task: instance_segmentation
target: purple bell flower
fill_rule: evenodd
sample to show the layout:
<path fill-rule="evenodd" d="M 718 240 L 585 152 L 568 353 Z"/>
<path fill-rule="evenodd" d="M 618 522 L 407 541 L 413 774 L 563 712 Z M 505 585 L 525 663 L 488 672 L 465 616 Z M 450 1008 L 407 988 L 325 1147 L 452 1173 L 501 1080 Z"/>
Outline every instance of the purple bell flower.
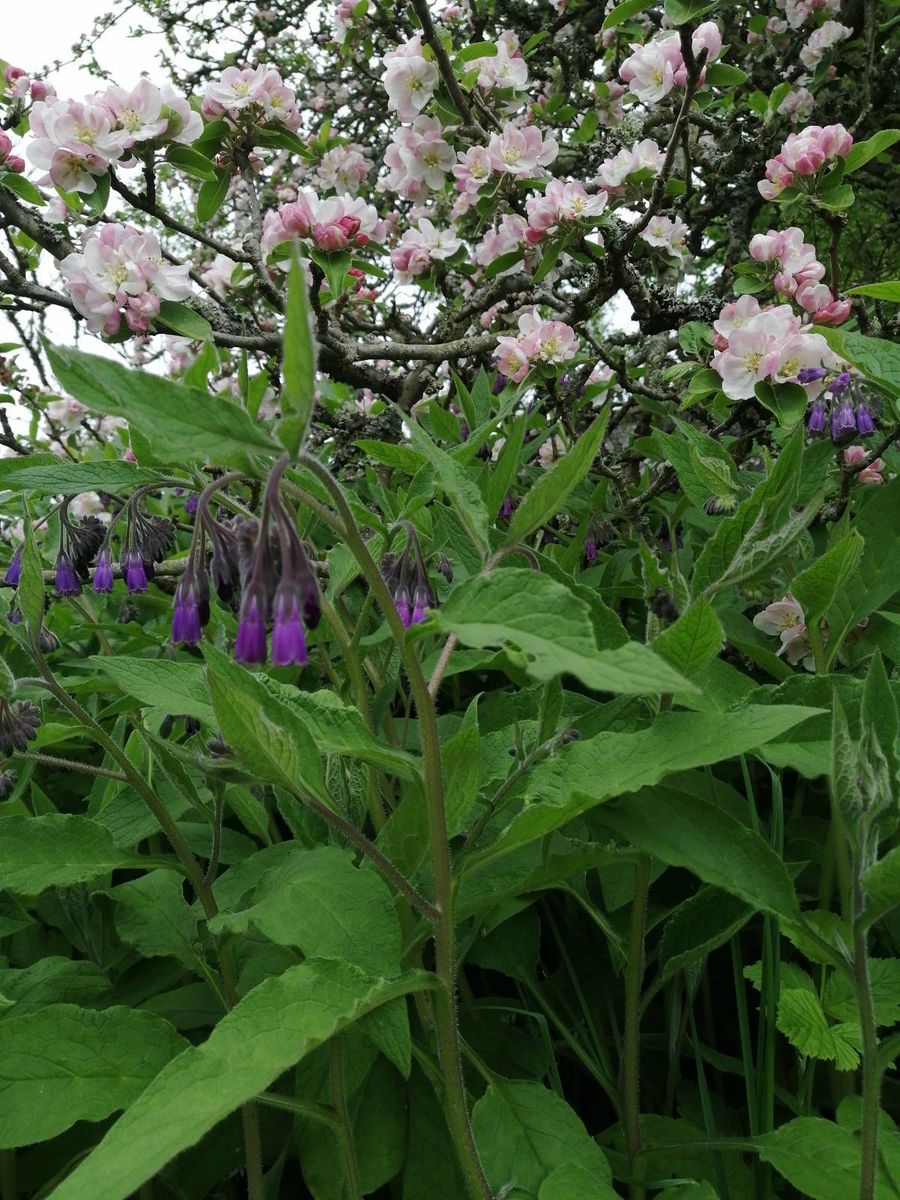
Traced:
<path fill-rule="evenodd" d="M 248 589 L 242 604 L 239 625 L 234 647 L 234 656 L 236 661 L 248 665 L 265 663 L 266 657 L 266 620 L 265 605 L 254 589 Z"/>
<path fill-rule="evenodd" d="M 93 592 L 98 593 L 112 593 L 114 585 L 114 579 L 111 553 L 108 547 L 104 547 L 98 558 L 93 578 Z"/>
<path fill-rule="evenodd" d="M 797 376 L 798 382 L 802 385 L 810 384 L 824 378 L 827 373 L 826 369 L 821 367 L 804 367 L 799 370 Z"/>
<path fill-rule="evenodd" d="M 305 665 L 308 659 L 305 635 L 300 613 L 300 601 L 295 588 L 289 582 L 283 582 L 278 588 L 275 596 L 271 657 L 273 666 L 285 667 L 295 665 Z"/>
<path fill-rule="evenodd" d="M 837 444 L 841 444 L 851 440 L 857 431 L 857 424 L 853 408 L 848 399 L 844 398 L 832 412 L 831 423 L 831 439 Z"/>
<path fill-rule="evenodd" d="M 182 577 L 176 589 L 171 632 L 171 641 L 175 644 L 195 645 L 200 643 L 204 614 L 208 620 L 209 612 L 208 598 L 203 597 L 203 587 L 199 586 L 193 572 L 189 570 Z"/>
<path fill-rule="evenodd" d="M 511 496 L 507 495 L 502 502 L 498 514 L 499 518 L 507 519 L 512 515 L 513 509 L 513 501 Z"/>
<path fill-rule="evenodd" d="M 807 422 L 807 427 L 808 431 L 811 435 L 818 436 L 824 434 L 827 424 L 827 417 L 825 403 L 818 399 L 812 406 Z"/>
<path fill-rule="evenodd" d="M 146 567 L 140 553 L 134 550 L 130 550 L 126 553 L 123 565 L 123 572 L 128 592 L 132 594 L 146 592 L 148 588 L 148 583 Z"/>
<path fill-rule="evenodd" d="M 405 586 L 399 587 L 394 596 L 394 603 L 402 624 L 405 628 L 409 628 L 413 623 L 413 615 L 410 596 Z"/>
<path fill-rule="evenodd" d="M 21 573 L 21 564 L 22 548 L 20 547 L 15 550 L 2 581 L 4 586 L 12 587 L 16 587 L 20 581 Z"/>
<path fill-rule="evenodd" d="M 186 515 L 192 517 L 197 513 L 199 501 L 199 497 L 195 494 L 191 494 L 184 500 L 184 511 Z"/>
<path fill-rule="evenodd" d="M 857 406 L 856 413 L 857 428 L 860 436 L 867 437 L 875 433 L 876 427 L 873 415 L 868 405 L 865 401 L 861 401 Z"/>
<path fill-rule="evenodd" d="M 58 556 L 56 563 L 55 576 L 55 588 L 57 596 L 62 597 L 80 595 L 82 590 L 81 583 L 76 575 L 68 556 L 65 552 L 61 551 Z"/>
<path fill-rule="evenodd" d="M 413 595 L 413 605 L 410 620 L 411 625 L 417 624 L 425 619 L 425 609 L 434 605 L 434 598 L 429 587 L 421 584 L 415 588 Z"/>
<path fill-rule="evenodd" d="M 596 538 L 592 530 L 589 530 L 585 540 L 584 551 L 585 560 L 590 564 L 594 563 L 597 557 L 598 549 Z"/>
<path fill-rule="evenodd" d="M 851 376 L 849 372 L 841 372 L 830 383 L 827 390 L 834 396 L 839 396 L 844 394 L 848 390 L 851 380 Z"/>

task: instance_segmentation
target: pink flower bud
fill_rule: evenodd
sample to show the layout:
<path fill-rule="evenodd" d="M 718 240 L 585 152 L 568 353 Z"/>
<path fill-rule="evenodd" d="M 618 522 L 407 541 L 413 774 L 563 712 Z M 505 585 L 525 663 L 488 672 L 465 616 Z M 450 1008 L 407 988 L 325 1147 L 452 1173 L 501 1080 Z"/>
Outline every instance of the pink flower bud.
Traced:
<path fill-rule="evenodd" d="M 6 68 L 5 77 L 7 84 L 11 85 L 18 79 L 26 75 L 26 72 L 23 68 L 10 65 Z"/>
<path fill-rule="evenodd" d="M 30 88 L 30 96 L 33 101 L 42 101 L 46 99 L 51 90 L 48 85 L 41 81 L 32 81 Z"/>
<path fill-rule="evenodd" d="M 769 262 L 776 258 L 779 252 L 779 239 L 777 233 L 771 233 L 765 234 L 757 234 L 750 240 L 749 249 L 751 257 L 760 262 Z"/>
<path fill-rule="evenodd" d="M 26 165 L 24 159 L 16 155 L 9 155 L 4 164 L 9 170 L 16 173 L 23 173 Z"/>
<path fill-rule="evenodd" d="M 10 153 L 12 148 L 12 141 L 6 133 L 0 131 L 0 163 L 6 160 Z"/>
<path fill-rule="evenodd" d="M 123 460 L 130 463 L 137 463 L 137 458 L 132 449 L 129 446 L 124 452 L 122 456 Z"/>

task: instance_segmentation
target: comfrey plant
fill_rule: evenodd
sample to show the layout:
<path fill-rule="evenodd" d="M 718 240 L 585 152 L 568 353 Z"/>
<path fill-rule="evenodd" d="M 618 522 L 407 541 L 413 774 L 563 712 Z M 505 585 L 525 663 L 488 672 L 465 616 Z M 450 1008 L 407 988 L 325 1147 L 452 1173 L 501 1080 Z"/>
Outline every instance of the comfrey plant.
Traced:
<path fill-rule="evenodd" d="M 0 1036 L 0 1200 L 436 1200 L 884 1200 L 895 1195 L 900 886 L 900 363 L 895 121 L 900 25 L 888 0 L 777 0 L 773 6 L 564 0 L 218 5 L 185 0 L 117 0 L 82 44 L 104 80 L 71 94 L 13 63 L 0 80 L 0 313 L 11 325 L 0 341 Z M 116 80 L 105 39 L 122 21 L 163 52 L 137 82 Z"/>

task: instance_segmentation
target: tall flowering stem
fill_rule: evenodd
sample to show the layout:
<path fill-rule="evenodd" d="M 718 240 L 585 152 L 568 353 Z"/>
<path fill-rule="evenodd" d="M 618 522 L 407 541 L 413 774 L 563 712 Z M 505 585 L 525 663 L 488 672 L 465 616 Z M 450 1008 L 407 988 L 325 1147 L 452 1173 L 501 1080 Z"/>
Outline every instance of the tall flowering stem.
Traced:
<path fill-rule="evenodd" d="M 342 522 L 344 536 L 386 619 L 406 670 L 418 714 L 424 766 L 424 779 L 436 913 L 433 923 L 436 973 L 444 986 L 435 997 L 435 1022 L 444 1087 L 447 1122 L 470 1200 L 492 1200 L 492 1192 L 481 1165 L 470 1122 L 462 1067 L 458 1021 L 453 911 L 453 879 L 448 837 L 436 709 L 414 647 L 407 642 L 405 629 L 389 589 L 367 547 L 341 487 L 326 466 L 309 454 L 301 455 L 300 462 L 328 488 Z"/>

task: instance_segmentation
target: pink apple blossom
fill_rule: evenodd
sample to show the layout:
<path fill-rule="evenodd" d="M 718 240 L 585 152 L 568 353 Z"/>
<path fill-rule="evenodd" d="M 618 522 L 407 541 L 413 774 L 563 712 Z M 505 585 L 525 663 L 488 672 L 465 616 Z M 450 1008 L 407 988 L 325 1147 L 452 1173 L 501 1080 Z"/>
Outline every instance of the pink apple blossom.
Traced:
<path fill-rule="evenodd" d="M 59 263 L 59 270 L 66 282 L 69 295 L 78 311 L 87 318 L 87 326 L 94 332 L 116 333 L 123 316 L 132 332 L 145 333 L 158 312 L 160 299 L 183 301 L 190 295 L 189 265 L 176 266 L 165 263 L 156 234 L 127 225 L 110 223 L 90 231 L 84 241 L 83 250 L 69 255 Z"/>
<path fill-rule="evenodd" d="M 412 122 L 429 103 L 439 81 L 439 74 L 436 65 L 424 57 L 421 35 L 416 36 L 383 57 L 385 72 L 382 81 L 388 95 L 389 108 L 397 112 L 399 119 L 404 122 Z"/>
<path fill-rule="evenodd" d="M 843 25 L 836 21 L 828 20 L 811 34 L 805 45 L 800 49 L 799 58 L 808 71 L 814 71 L 824 57 L 827 50 L 832 48 L 840 42 L 852 37 L 853 31 L 851 27 Z"/>
<path fill-rule="evenodd" d="M 488 144 L 487 151 L 492 167 L 497 172 L 526 177 L 538 173 L 538 168 L 549 166 L 558 154 L 558 144 L 551 136 L 545 139 L 537 128 L 532 125 L 523 129 L 507 126 L 501 132 L 492 134 Z"/>

